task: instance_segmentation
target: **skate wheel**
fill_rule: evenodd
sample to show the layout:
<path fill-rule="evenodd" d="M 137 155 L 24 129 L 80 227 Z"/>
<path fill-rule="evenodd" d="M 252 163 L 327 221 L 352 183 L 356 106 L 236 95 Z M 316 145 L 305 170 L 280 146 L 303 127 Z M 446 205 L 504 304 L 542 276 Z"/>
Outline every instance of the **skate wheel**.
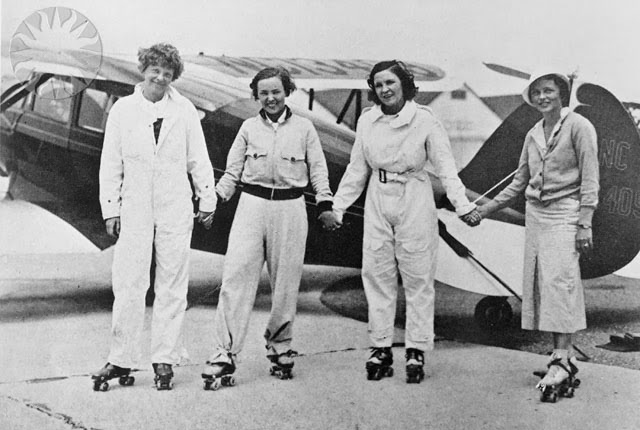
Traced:
<path fill-rule="evenodd" d="M 218 381 L 217 379 L 209 382 L 209 387 L 208 389 L 212 391 L 217 391 L 221 386 L 220 381 Z"/>
<path fill-rule="evenodd" d="M 135 378 L 131 376 L 121 376 L 119 379 L 119 384 L 123 386 L 131 386 L 134 384 Z"/>
<path fill-rule="evenodd" d="M 393 377 L 394 373 L 394 372 L 393 368 L 389 367 L 389 369 L 388 367 L 385 373 L 385 376 L 389 377 Z"/>
<path fill-rule="evenodd" d="M 573 387 L 576 388 L 578 388 L 580 386 L 581 382 L 581 380 L 579 379 L 575 379 L 573 383 Z"/>
<path fill-rule="evenodd" d="M 276 369 L 273 367 L 271 367 L 269 371 L 272 376 L 276 374 Z"/>
<path fill-rule="evenodd" d="M 570 398 L 574 397 L 574 389 L 573 387 L 569 387 L 565 392 L 564 395 L 565 397 Z"/>
<path fill-rule="evenodd" d="M 106 381 L 99 384 L 99 391 L 104 392 L 105 392 L 109 390 L 109 385 Z"/>
<path fill-rule="evenodd" d="M 236 382 L 234 377 L 232 376 L 224 376 L 221 381 L 223 386 L 227 386 L 229 387 L 234 386 Z"/>

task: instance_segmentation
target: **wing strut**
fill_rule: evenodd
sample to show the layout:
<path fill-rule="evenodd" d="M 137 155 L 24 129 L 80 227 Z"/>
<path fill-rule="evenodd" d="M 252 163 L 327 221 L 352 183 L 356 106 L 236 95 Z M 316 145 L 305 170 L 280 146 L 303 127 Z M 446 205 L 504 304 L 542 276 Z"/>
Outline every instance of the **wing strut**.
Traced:
<path fill-rule="evenodd" d="M 438 220 L 439 235 L 454 251 L 459 256 L 465 258 L 469 257 L 474 261 L 514 296 L 522 303 L 522 298 L 498 276 L 488 268 L 474 256 L 470 249 L 463 244 L 449 233 L 445 224 L 440 220 Z"/>
<path fill-rule="evenodd" d="M 361 113 L 362 105 L 362 92 L 358 89 L 352 89 L 337 119 L 337 124 L 340 124 L 343 120 L 354 98 L 355 98 L 355 123 L 356 125 Z"/>

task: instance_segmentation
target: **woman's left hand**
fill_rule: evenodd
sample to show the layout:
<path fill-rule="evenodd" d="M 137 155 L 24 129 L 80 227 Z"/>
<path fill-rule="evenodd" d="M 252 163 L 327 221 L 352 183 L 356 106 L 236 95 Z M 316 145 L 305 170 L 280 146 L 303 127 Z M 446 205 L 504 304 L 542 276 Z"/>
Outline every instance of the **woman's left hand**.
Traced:
<path fill-rule="evenodd" d="M 576 250 L 583 254 L 593 251 L 593 247 L 592 228 L 585 228 L 579 227 L 576 236 L 576 242 L 575 244 Z"/>
<path fill-rule="evenodd" d="M 482 219 L 482 217 L 476 208 L 470 212 L 460 217 L 464 222 L 470 226 L 475 226 L 479 225 Z"/>
<path fill-rule="evenodd" d="M 214 212 L 207 212 L 199 211 L 197 217 L 197 221 L 200 223 L 208 230 L 210 229 L 212 225 Z"/>

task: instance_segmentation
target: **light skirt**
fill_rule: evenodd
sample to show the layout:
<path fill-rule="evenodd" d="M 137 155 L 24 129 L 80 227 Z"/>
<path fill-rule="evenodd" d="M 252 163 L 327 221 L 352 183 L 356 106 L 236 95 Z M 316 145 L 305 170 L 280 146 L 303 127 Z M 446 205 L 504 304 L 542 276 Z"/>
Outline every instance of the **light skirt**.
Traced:
<path fill-rule="evenodd" d="M 522 329 L 563 333 L 573 333 L 586 327 L 586 319 L 583 288 L 580 275 L 579 254 L 575 247 L 575 241 L 579 211 L 579 201 L 571 198 L 564 198 L 546 205 L 536 202 L 526 202 L 525 254 L 523 284 Z"/>

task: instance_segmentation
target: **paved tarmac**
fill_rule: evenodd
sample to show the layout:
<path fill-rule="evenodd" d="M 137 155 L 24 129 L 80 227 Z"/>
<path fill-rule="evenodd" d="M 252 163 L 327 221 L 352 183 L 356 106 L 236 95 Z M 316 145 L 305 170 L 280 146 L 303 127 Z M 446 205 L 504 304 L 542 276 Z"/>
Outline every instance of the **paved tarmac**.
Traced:
<path fill-rule="evenodd" d="M 537 354 L 453 341 L 438 340 L 434 351 L 427 355 L 427 379 L 418 385 L 407 385 L 404 378 L 403 330 L 396 330 L 395 377 L 367 382 L 363 364 L 368 354 L 366 324 L 331 312 L 320 301 L 320 293 L 338 280 L 353 276 L 356 270 L 306 266 L 295 329 L 294 348 L 299 351 L 292 380 L 282 381 L 269 375 L 262 336 L 270 304 L 268 286 L 263 278 L 246 345 L 236 374 L 237 386 L 214 391 L 203 391 L 200 370 L 210 351 L 210 339 L 215 308 L 210 301 L 219 284 L 222 257 L 195 252 L 192 257 L 190 308 L 186 315 L 184 343 L 190 357 L 177 369 L 173 391 L 157 392 L 154 387 L 147 342 L 142 349 L 142 364 L 133 387 L 120 387 L 115 380 L 109 392 L 93 392 L 89 374 L 103 365 L 107 355 L 110 318 L 109 277 L 110 251 L 73 254 L 37 255 L 37 270 L 33 271 L 34 256 L 20 255 L 4 256 L 0 272 L 0 429 L 362 429 L 640 429 L 640 371 L 588 363 L 580 364 L 581 385 L 573 399 L 560 399 L 557 404 L 541 403 L 534 387 L 538 379 L 531 372 L 544 366 L 546 357 Z M 148 340 L 149 311 L 145 327 Z"/>

